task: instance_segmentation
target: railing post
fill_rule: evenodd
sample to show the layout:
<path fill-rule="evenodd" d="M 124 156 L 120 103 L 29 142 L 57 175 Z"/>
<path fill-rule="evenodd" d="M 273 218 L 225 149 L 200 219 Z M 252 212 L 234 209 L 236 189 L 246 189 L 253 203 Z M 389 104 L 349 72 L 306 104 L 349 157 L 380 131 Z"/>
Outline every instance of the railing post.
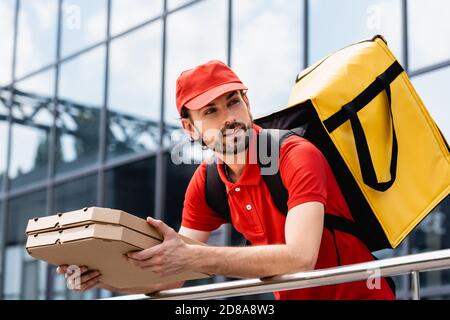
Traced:
<path fill-rule="evenodd" d="M 412 299 L 415 300 L 420 300 L 420 282 L 419 271 L 413 271 L 412 273 L 411 271 L 412 283 Z"/>

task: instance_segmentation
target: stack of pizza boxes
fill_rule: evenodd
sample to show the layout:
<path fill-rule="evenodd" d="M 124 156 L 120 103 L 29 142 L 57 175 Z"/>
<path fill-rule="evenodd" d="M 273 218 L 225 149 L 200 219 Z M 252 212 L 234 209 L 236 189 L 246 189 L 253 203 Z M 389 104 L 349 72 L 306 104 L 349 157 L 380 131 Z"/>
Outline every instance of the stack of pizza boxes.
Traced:
<path fill-rule="evenodd" d="M 122 255 L 132 251 L 139 251 L 160 244 L 163 240 L 161 235 L 143 219 L 122 211 L 104 208 L 92 207 L 45 217 L 30 219 L 26 228 L 27 237 L 26 250 L 34 258 L 46 261 L 52 265 L 86 266 L 90 269 L 99 270 L 102 275 L 100 281 L 115 288 L 121 289 L 125 288 L 140 287 L 157 283 L 166 283 L 211 277 L 211 275 L 193 272 L 186 272 L 172 276 L 160 276 L 148 269 L 142 269 L 127 261 Z M 203 244 L 183 236 L 184 241 L 190 244 Z"/>

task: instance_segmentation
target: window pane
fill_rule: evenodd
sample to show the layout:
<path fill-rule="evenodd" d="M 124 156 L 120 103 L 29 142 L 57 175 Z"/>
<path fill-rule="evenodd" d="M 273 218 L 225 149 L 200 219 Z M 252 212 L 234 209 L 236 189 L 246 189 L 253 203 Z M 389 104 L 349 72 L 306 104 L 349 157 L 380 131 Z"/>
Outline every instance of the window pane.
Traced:
<path fill-rule="evenodd" d="M 7 156 L 7 151 L 8 131 L 8 125 L 7 120 L 3 117 L 5 116 L 2 112 L 2 102 L 0 99 L 0 190 L 2 190 L 3 181 L 3 177 L 5 173 L 6 168 Z"/>
<path fill-rule="evenodd" d="M 17 84 L 17 89 L 14 96 L 12 137 L 11 162 L 9 174 L 11 181 L 11 187 L 14 188 L 34 183 L 47 178 L 48 155 L 50 130 L 52 125 L 53 103 L 54 71 L 51 70 L 28 79 Z"/>
<path fill-rule="evenodd" d="M 60 77 L 59 112 L 59 117 L 57 123 L 58 134 L 57 137 L 57 164 L 56 169 L 57 173 L 61 173 L 94 164 L 98 161 L 99 133 L 100 114 L 103 103 L 104 89 L 104 72 L 105 48 L 102 46 L 62 65 Z"/>
<path fill-rule="evenodd" d="M 116 168 L 106 172 L 106 207 L 110 208 L 123 210 L 129 213 L 145 218 L 148 216 L 153 216 L 154 206 L 155 180 L 155 157 Z"/>
<path fill-rule="evenodd" d="M 450 32 L 450 2 L 447 0 L 431 0 L 427 1 L 415 0 L 408 0 L 409 54 L 409 61 L 411 70 L 417 69 L 441 62 L 450 60 L 450 41 L 448 40 Z"/>
<path fill-rule="evenodd" d="M 66 212 L 79 209 L 86 207 L 96 206 L 97 202 L 97 175 L 92 175 L 58 185 L 55 188 L 55 197 L 54 208 L 55 212 Z"/>
<path fill-rule="evenodd" d="M 9 84 L 11 81 L 12 62 L 13 48 L 13 30 L 14 20 L 15 0 L 0 0 L 0 39 L 2 39 L 0 42 L 0 86 Z"/>
<path fill-rule="evenodd" d="M 34 260 L 24 262 L 23 269 L 23 286 L 22 299 L 29 300 L 34 300 L 38 299 L 39 281 L 39 260 Z"/>
<path fill-rule="evenodd" d="M 55 61 L 56 55 L 56 45 L 58 0 L 30 0 L 20 2 L 20 8 L 18 28 L 17 76 L 20 77 Z"/>
<path fill-rule="evenodd" d="M 11 246 L 6 248 L 5 253 L 5 262 L 4 285 L 4 299 L 20 299 L 21 287 L 22 263 L 24 252 L 23 246 Z"/>
<path fill-rule="evenodd" d="M 25 244 L 26 238 L 25 230 L 29 219 L 36 217 L 46 216 L 46 191 L 42 190 L 18 197 L 12 198 L 8 204 L 7 231 L 7 244 Z"/>
<path fill-rule="evenodd" d="M 442 203 L 433 210 L 419 225 L 411 236 L 412 246 L 412 253 L 416 253 L 430 251 L 445 249 L 450 247 L 450 198 L 448 197 Z M 448 285 L 450 282 L 450 270 L 442 270 L 444 271 L 430 272 L 425 272 L 420 274 L 420 281 L 422 286 L 427 287 L 434 287 L 442 285 Z"/>
<path fill-rule="evenodd" d="M 450 116 L 449 109 L 450 93 L 448 89 L 448 85 L 450 82 L 450 67 L 448 67 L 443 69 L 415 77 L 412 80 L 414 86 L 417 90 L 425 105 L 436 123 L 446 139 L 450 142 Z"/>
<path fill-rule="evenodd" d="M 127 154 L 139 153 L 155 149 L 159 143 L 159 130 L 161 95 L 161 47 L 162 23 L 158 21 L 144 28 L 116 40 L 111 43 L 110 79 L 109 84 L 109 111 L 108 150 L 108 157 L 111 158 Z"/>
<path fill-rule="evenodd" d="M 53 294 L 52 299 L 55 300 L 66 300 L 66 298 L 68 290 L 66 281 L 64 277 L 58 276 L 55 273 L 52 282 L 53 280 Z"/>
<path fill-rule="evenodd" d="M 168 11 L 172 10 L 185 4 L 189 2 L 192 2 L 192 0 L 167 0 L 167 7 Z M 243 0 L 239 0 L 241 1 Z"/>
<path fill-rule="evenodd" d="M 407 241 L 405 241 L 395 249 L 385 249 L 374 252 L 373 253 L 376 258 L 381 259 L 385 259 L 407 255 Z M 407 282 L 407 275 L 402 275 L 393 277 L 391 278 L 395 281 L 396 293 L 397 298 L 401 298 L 402 293 L 406 291 L 405 285 Z"/>
<path fill-rule="evenodd" d="M 39 276 L 38 285 L 38 299 L 43 300 L 46 298 L 46 294 L 47 280 L 48 263 L 41 260 L 37 262 L 39 265 L 38 270 L 39 273 L 38 278 Z M 31 255 L 30 258 L 32 258 Z"/>
<path fill-rule="evenodd" d="M 337 50 L 354 42 L 380 34 L 384 35 L 388 43 L 390 48 L 399 60 L 402 61 L 402 50 L 401 41 L 402 29 L 401 25 L 402 21 L 401 16 L 401 1 L 397 0 L 342 0 L 338 1 L 332 0 L 314 0 L 310 2 L 309 10 L 310 20 L 310 29 L 309 37 L 310 41 L 309 54 L 309 62 L 310 64 Z"/>
<path fill-rule="evenodd" d="M 226 62 L 227 34 L 227 1 L 217 0 L 212 0 L 208 1 L 202 1 L 194 5 L 168 16 L 167 25 L 167 81 L 165 85 L 166 90 L 165 101 L 165 121 L 168 127 L 166 128 L 168 132 L 165 138 L 165 144 L 170 142 L 169 136 L 172 130 L 180 127 L 179 115 L 176 108 L 175 97 L 176 80 L 183 70 L 189 69 L 213 59 L 217 59 Z"/>
<path fill-rule="evenodd" d="M 112 34 L 116 34 L 122 32 L 150 19 L 162 14 L 163 8 L 163 1 L 159 0 L 112 0 L 112 7 L 111 30 Z"/>
<path fill-rule="evenodd" d="M 165 204 L 164 221 L 176 230 L 180 227 L 184 198 L 187 187 L 191 178 L 197 167 L 197 165 L 191 164 L 184 164 L 176 165 L 171 159 L 170 154 L 166 154 L 165 157 L 166 167 Z"/>
<path fill-rule="evenodd" d="M 107 25 L 106 8 L 106 0 L 98 0 L 94 1 L 90 0 L 63 0 L 62 43 L 62 55 L 65 56 L 80 50 L 93 44 L 106 39 L 106 29 Z"/>
<path fill-rule="evenodd" d="M 301 0 L 291 1 L 234 1 L 233 6 L 233 32 L 232 63 L 233 69 L 249 89 L 248 94 L 252 110 L 253 116 L 261 116 L 277 110 L 286 104 L 296 76 L 301 69 L 303 61 L 302 56 L 302 15 L 303 4 Z M 260 70 L 264 70 L 264 76 L 261 76 Z"/>

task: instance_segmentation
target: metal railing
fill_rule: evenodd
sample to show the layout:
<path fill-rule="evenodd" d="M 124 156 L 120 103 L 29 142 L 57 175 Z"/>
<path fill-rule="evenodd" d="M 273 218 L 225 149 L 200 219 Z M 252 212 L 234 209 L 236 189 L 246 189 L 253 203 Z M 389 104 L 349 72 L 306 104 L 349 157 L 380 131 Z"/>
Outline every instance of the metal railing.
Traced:
<path fill-rule="evenodd" d="M 450 249 L 443 250 L 385 259 L 327 269 L 277 276 L 263 279 L 250 279 L 240 280 L 161 291 L 152 295 L 139 294 L 114 297 L 106 300 L 137 300 L 150 299 L 165 300 L 204 299 L 213 299 L 258 294 L 279 291 L 323 286 L 362 280 L 371 281 L 376 281 L 379 277 L 394 276 L 405 274 L 411 274 L 412 280 L 413 300 L 420 300 L 420 289 L 419 272 L 432 271 L 444 269 L 450 269 Z"/>

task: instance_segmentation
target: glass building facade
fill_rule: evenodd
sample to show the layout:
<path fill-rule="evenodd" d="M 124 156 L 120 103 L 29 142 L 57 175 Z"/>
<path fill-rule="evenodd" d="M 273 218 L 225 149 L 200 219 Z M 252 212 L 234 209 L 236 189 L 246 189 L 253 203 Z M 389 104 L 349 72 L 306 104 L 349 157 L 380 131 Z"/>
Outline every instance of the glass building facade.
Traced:
<path fill-rule="evenodd" d="M 450 138 L 450 1 L 443 0 L 162 0 L 0 0 L 0 297 L 4 299 L 88 299 L 110 296 L 109 292 L 100 289 L 81 294 L 67 291 L 63 277 L 56 277 L 54 268 L 29 257 L 24 249 L 26 224 L 29 218 L 91 206 L 118 208 L 142 217 L 150 215 L 164 220 L 175 229 L 179 228 L 184 193 L 196 164 L 175 165 L 170 151 L 182 135 L 175 105 L 175 81 L 181 71 L 212 59 L 219 59 L 229 64 L 249 88 L 248 94 L 254 117 L 270 113 L 285 105 L 297 73 L 324 56 L 348 44 L 376 34 L 383 34 L 392 50 L 412 78 L 413 83 L 445 136 Z M 380 258 L 448 248 L 450 244 L 450 205 L 448 198 L 433 211 L 398 249 L 378 252 Z M 431 299 L 450 297 L 450 271 L 421 273 L 422 297 Z M 409 277 L 395 277 L 399 299 L 409 299 L 411 295 Z M 213 234 L 211 243 L 228 244 L 232 242 L 231 231 L 226 227 Z M 226 280 L 220 276 L 206 280 L 192 281 L 188 285 Z M 271 295 L 260 295 L 255 297 L 271 299 Z"/>

